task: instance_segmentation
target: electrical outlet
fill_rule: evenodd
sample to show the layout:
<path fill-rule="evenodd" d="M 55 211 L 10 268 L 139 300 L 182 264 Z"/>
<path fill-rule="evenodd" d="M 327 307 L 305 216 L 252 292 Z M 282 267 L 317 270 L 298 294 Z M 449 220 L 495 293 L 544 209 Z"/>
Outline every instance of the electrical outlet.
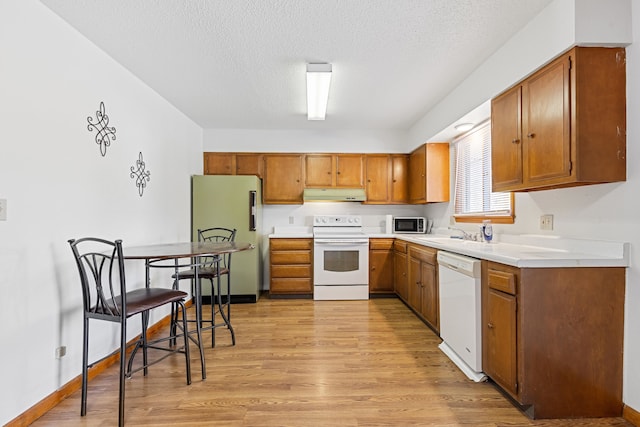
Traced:
<path fill-rule="evenodd" d="M 7 200 L 5 199 L 0 199 L 0 221 L 6 221 L 7 219 Z"/>
<path fill-rule="evenodd" d="M 59 359 L 66 355 L 66 346 L 59 346 L 61 347 L 57 347 L 55 351 L 55 356 L 58 360 Z"/>
<path fill-rule="evenodd" d="M 289 216 L 289 224 L 294 224 L 294 218 L 293 216 Z"/>
<path fill-rule="evenodd" d="M 545 214 L 547 215 L 541 215 L 540 218 L 540 229 L 543 230 L 553 230 L 553 215 L 549 214 Z"/>

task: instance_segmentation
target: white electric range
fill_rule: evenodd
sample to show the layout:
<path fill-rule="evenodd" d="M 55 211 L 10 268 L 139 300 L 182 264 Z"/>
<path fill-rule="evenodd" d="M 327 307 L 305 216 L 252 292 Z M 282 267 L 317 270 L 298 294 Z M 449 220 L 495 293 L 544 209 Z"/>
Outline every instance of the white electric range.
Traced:
<path fill-rule="evenodd" d="M 369 238 L 362 230 L 362 218 L 358 215 L 315 215 L 313 221 L 314 249 L 314 300 L 365 300 L 369 298 Z"/>

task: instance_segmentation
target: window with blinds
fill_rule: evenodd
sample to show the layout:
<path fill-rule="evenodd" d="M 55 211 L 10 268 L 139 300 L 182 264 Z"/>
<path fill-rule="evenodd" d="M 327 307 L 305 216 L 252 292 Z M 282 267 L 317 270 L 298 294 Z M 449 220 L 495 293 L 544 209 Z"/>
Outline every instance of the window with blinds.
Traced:
<path fill-rule="evenodd" d="M 470 222 L 485 219 L 496 219 L 503 217 L 513 218 L 513 198 L 511 193 L 495 193 L 491 191 L 491 130 L 490 121 L 486 121 L 467 134 L 454 141 L 456 157 L 456 177 L 455 181 L 454 212 L 457 222 L 466 219 Z"/>

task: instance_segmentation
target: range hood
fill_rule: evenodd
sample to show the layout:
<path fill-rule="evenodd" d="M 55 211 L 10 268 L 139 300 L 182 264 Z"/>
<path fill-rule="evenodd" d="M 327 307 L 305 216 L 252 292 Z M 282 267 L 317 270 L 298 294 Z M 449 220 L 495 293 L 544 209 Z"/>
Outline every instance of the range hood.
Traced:
<path fill-rule="evenodd" d="M 304 189 L 303 198 L 304 202 L 332 201 L 335 202 L 361 202 L 366 200 L 366 196 L 365 189 L 361 188 L 310 188 Z"/>

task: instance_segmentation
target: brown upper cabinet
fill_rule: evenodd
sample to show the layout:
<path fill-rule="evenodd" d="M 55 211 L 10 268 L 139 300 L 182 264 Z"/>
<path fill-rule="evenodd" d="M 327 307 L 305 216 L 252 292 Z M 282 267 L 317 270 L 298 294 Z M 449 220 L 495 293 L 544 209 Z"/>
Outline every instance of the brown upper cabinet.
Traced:
<path fill-rule="evenodd" d="M 408 199 L 408 183 L 407 179 L 408 165 L 408 156 L 403 154 L 367 154 L 365 157 L 366 182 L 367 204 L 390 204 L 407 203 Z"/>
<path fill-rule="evenodd" d="M 360 154 L 307 154 L 305 157 L 305 182 L 304 184 L 306 188 L 326 188 L 331 187 L 354 188 L 364 188 L 364 155 Z"/>
<path fill-rule="evenodd" d="M 263 202 L 266 204 L 303 204 L 303 154 L 264 154 Z"/>
<path fill-rule="evenodd" d="M 405 154 L 392 154 L 391 157 L 392 176 L 391 189 L 391 203 L 407 203 L 409 197 L 408 188 L 409 156 Z"/>
<path fill-rule="evenodd" d="M 263 163 L 262 154 L 254 153 L 232 153 L 204 152 L 204 174 L 209 175 L 255 175 L 262 178 Z"/>
<path fill-rule="evenodd" d="M 429 203 L 434 202 L 445 202 L 449 201 L 449 143 L 428 143 L 422 145 L 413 151 L 409 156 L 409 202 L 413 204 Z"/>
<path fill-rule="evenodd" d="M 626 180 L 626 73 L 625 52 L 624 48 L 575 47 L 492 100 L 492 178 L 494 191 L 527 191 Z"/>
<path fill-rule="evenodd" d="M 235 171 L 235 153 L 220 153 L 204 152 L 204 174 L 209 175 L 233 175 Z"/>
<path fill-rule="evenodd" d="M 367 195 L 366 204 L 393 204 L 424 203 L 445 201 L 449 200 L 449 143 L 428 143 L 415 150 L 411 155 L 403 154 L 360 154 L 242 153 L 204 152 L 204 173 L 210 175 L 255 175 L 263 179 L 263 204 L 303 204 L 303 188 L 365 188 Z"/>
<path fill-rule="evenodd" d="M 263 157 L 261 154 L 247 153 L 237 154 L 236 155 L 236 175 L 255 175 L 259 177 L 263 177 Z"/>

